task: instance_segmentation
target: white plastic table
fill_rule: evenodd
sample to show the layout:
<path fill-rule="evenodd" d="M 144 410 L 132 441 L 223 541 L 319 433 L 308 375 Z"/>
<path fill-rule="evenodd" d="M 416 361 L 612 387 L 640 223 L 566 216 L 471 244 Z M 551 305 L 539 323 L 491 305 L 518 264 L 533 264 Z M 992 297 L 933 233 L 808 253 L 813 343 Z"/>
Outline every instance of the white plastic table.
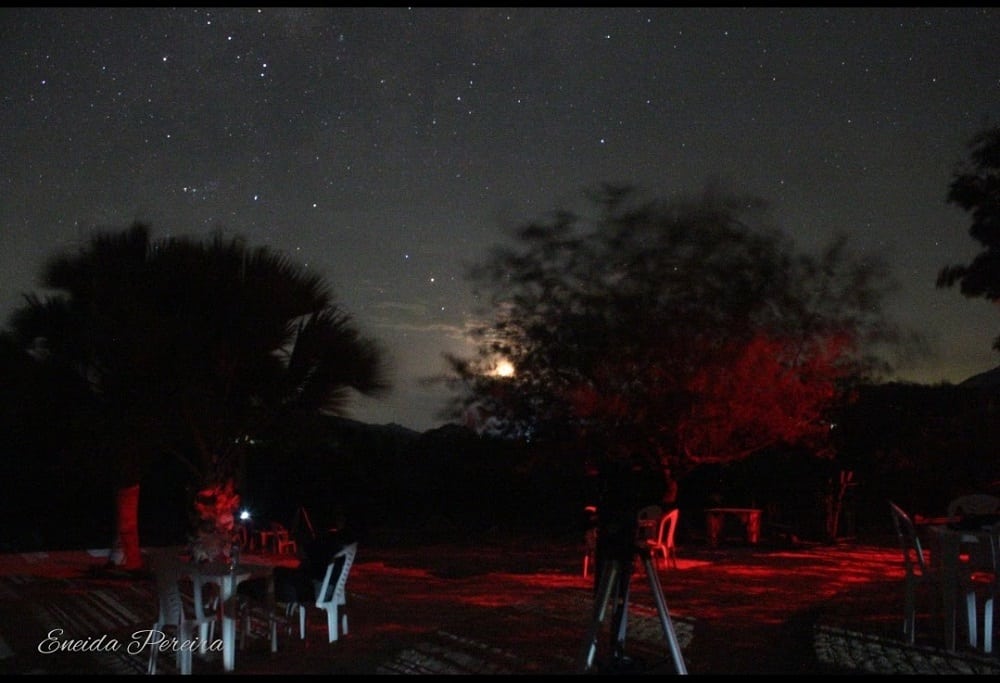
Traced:
<path fill-rule="evenodd" d="M 941 574 L 945 645 L 947 650 L 954 652 L 956 648 L 956 614 L 958 598 L 959 578 L 958 574 L 962 545 L 983 543 L 989 545 L 991 532 L 987 530 L 963 530 L 953 529 L 945 524 L 935 524 L 924 527 L 935 535 L 936 543 L 932 548 L 931 560 L 938 568 Z"/>
<path fill-rule="evenodd" d="M 226 613 L 226 606 L 241 582 L 255 576 L 266 576 L 273 570 L 272 566 L 239 564 L 235 568 L 224 562 L 211 562 L 193 565 L 191 575 L 196 599 L 204 594 L 204 586 L 214 582 L 219 588 L 221 620 L 221 630 L 223 645 L 223 669 L 229 673 L 234 670 L 237 639 L 237 615 Z M 202 637 L 202 653 L 207 649 L 207 636 Z"/>
<path fill-rule="evenodd" d="M 756 508 L 709 508 L 705 510 L 706 516 L 706 531 L 708 542 L 712 547 L 718 544 L 723 528 L 725 516 L 729 516 L 737 518 L 745 528 L 748 543 L 756 545 L 759 541 L 761 522 L 761 510 Z"/>

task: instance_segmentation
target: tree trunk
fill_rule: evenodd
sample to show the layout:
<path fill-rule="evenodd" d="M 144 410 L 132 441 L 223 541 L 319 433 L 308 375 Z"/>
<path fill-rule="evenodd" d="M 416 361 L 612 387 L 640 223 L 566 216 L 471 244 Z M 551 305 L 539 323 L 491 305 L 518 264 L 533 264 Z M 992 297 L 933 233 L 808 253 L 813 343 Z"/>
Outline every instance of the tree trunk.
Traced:
<path fill-rule="evenodd" d="M 134 570 L 142 568 L 143 564 L 140 550 L 138 520 L 139 496 L 140 488 L 139 483 L 118 489 L 116 496 L 116 504 L 117 508 L 115 533 L 109 559 L 110 563 L 127 570 Z"/>
<path fill-rule="evenodd" d="M 838 537 L 840 522 L 840 518 L 846 493 L 853 479 L 853 471 L 842 470 L 839 474 L 839 480 L 837 484 L 830 482 L 830 487 L 835 490 L 828 492 L 826 496 L 826 532 L 828 542 L 835 542 Z"/>

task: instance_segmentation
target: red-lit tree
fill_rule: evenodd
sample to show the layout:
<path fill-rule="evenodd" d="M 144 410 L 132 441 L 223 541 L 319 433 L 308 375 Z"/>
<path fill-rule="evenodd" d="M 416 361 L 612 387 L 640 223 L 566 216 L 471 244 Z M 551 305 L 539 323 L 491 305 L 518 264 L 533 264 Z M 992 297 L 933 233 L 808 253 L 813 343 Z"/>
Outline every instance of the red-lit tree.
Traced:
<path fill-rule="evenodd" d="M 241 239 L 224 240 L 220 234 L 205 242 L 181 237 L 151 241 L 148 226 L 137 224 L 119 233 L 97 233 L 78 254 L 56 254 L 43 269 L 42 286 L 58 293 L 43 299 L 33 296 L 11 316 L 11 336 L 37 360 L 75 374 L 89 385 L 89 400 L 73 408 L 88 417 L 76 443 L 116 481 L 118 493 L 114 546 L 118 563 L 131 570 L 140 566 L 138 514 L 140 480 L 155 455 L 171 454 L 188 466 L 196 490 L 227 490 L 248 445 L 296 414 L 316 413 L 343 414 L 351 389 L 374 396 L 388 389 L 379 348 L 359 333 L 349 316 L 333 304 L 328 286 L 321 277 L 266 248 L 248 248 Z"/>
<path fill-rule="evenodd" d="M 698 464 L 739 460 L 776 444 L 799 444 L 821 454 L 830 449 L 827 411 L 842 395 L 841 386 L 847 370 L 841 361 L 850 353 L 851 340 L 844 335 L 812 340 L 814 347 L 805 352 L 795 340 L 769 337 L 762 333 L 730 353 L 731 363 L 704 366 L 692 378 L 688 386 L 691 395 L 699 397 L 681 417 L 676 427 L 676 441 L 688 460 Z"/>
<path fill-rule="evenodd" d="M 594 198 L 599 211 L 588 219 L 564 210 L 548 221 L 530 223 L 515 232 L 513 245 L 498 246 L 470 275 L 490 307 L 474 333 L 480 345 L 476 358 L 450 357 L 456 395 L 452 415 L 487 415 L 493 428 L 512 437 L 578 439 L 583 453 L 589 445 L 629 440 L 633 448 L 650 450 L 676 478 L 705 462 L 731 462 L 775 445 L 809 445 L 815 454 L 829 453 L 827 412 L 845 398 L 851 382 L 889 368 L 883 352 L 902 337 L 880 307 L 893 283 L 882 261 L 852 255 L 841 237 L 816 254 L 799 253 L 787 236 L 763 223 L 763 202 L 740 197 L 707 196 L 694 200 L 636 202 L 634 189 L 608 187 Z M 516 372 L 505 377 L 489 372 L 501 358 L 512 362 Z"/>

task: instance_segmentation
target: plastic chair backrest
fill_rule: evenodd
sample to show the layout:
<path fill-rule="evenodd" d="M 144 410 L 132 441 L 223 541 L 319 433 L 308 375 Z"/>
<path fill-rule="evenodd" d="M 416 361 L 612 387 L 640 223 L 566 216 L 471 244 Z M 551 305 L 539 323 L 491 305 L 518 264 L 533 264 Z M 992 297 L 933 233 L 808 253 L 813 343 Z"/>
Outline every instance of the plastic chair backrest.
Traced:
<path fill-rule="evenodd" d="M 1000 497 L 988 494 L 967 494 L 956 498 L 949 502 L 947 509 L 947 517 L 952 518 L 959 517 L 965 515 L 981 515 L 994 514 L 1000 512 Z"/>
<path fill-rule="evenodd" d="M 912 520 L 908 514 L 892 501 L 889 503 L 895 527 L 903 555 L 905 569 L 908 575 L 924 576 L 927 572 L 926 560 L 920 539 Z"/>
<path fill-rule="evenodd" d="M 660 519 L 659 527 L 657 537 L 658 543 L 671 549 L 674 545 L 674 538 L 679 517 L 679 507 L 663 514 Z"/>
<path fill-rule="evenodd" d="M 328 565 L 324 578 L 316 595 L 316 603 L 319 608 L 335 601 L 340 604 L 344 604 L 346 591 L 345 590 L 347 578 L 357 552 L 357 543 L 355 542 L 347 545 L 335 554 Z M 335 578 L 334 573 L 337 567 L 339 558 L 344 558 L 339 573 Z"/>
<path fill-rule="evenodd" d="M 638 525 L 637 528 L 637 540 L 641 541 L 646 540 L 653 540 L 657 538 L 658 526 L 657 526 L 662 515 L 662 508 L 658 505 L 650 505 L 642 508 L 638 511 L 637 516 Z"/>

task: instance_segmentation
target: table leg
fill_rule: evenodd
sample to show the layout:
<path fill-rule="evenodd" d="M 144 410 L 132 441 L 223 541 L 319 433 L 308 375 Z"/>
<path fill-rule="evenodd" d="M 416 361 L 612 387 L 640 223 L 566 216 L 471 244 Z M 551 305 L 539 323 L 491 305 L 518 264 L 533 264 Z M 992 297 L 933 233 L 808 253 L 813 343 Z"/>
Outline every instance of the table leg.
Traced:
<path fill-rule="evenodd" d="M 760 535 L 760 529 L 761 519 L 759 511 L 753 511 L 748 514 L 746 525 L 748 542 L 755 545 L 759 543 Z"/>
<path fill-rule="evenodd" d="M 205 616 L 204 611 L 206 602 L 204 592 L 204 583 L 197 579 L 193 581 L 193 599 L 196 615 L 201 618 Z M 200 641 L 199 648 L 199 655 L 204 656 L 208 653 L 210 630 L 210 625 L 207 623 L 200 623 L 198 635 Z"/>
<path fill-rule="evenodd" d="M 941 565 L 942 604 L 944 624 L 945 646 L 948 651 L 954 652 L 956 648 L 956 592 L 958 576 L 957 576 L 959 556 L 959 544 L 956 538 L 951 535 L 945 535 L 941 542 Z"/>
<path fill-rule="evenodd" d="M 225 671 L 230 672 L 234 670 L 235 666 L 236 632 L 236 619 L 229 615 L 224 615 L 222 623 L 223 649 L 223 667 Z"/>
<path fill-rule="evenodd" d="M 715 547 L 718 543 L 720 534 L 722 529 L 724 516 L 720 513 L 716 513 L 710 512 L 706 514 L 706 524 L 707 538 L 709 545 Z"/>
<path fill-rule="evenodd" d="M 199 639 L 200 637 L 199 654 L 204 657 L 208 652 L 210 633 L 210 626 L 206 623 L 202 623 L 199 628 Z"/>

